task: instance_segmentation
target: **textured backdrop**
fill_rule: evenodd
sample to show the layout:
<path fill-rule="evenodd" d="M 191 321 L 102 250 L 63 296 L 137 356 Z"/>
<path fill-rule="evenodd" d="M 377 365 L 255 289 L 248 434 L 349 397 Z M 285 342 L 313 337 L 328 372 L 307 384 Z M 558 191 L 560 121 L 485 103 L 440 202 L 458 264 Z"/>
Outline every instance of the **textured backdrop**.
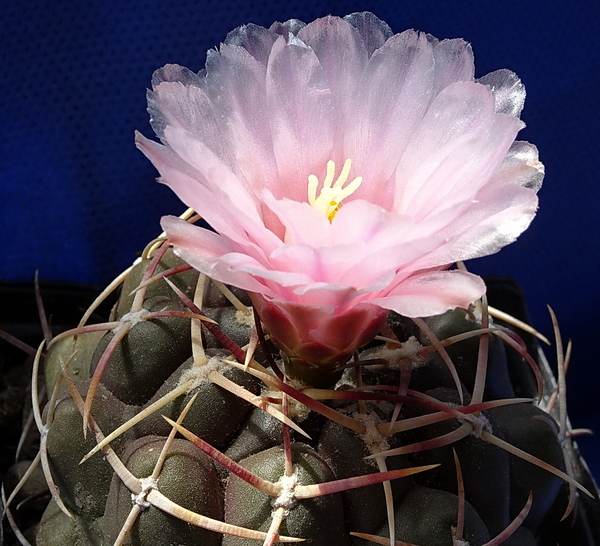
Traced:
<path fill-rule="evenodd" d="M 154 167 L 133 147 L 134 128 L 151 135 L 144 97 L 153 71 L 169 61 L 197 70 L 203 68 L 206 50 L 219 44 L 229 30 L 248 21 L 263 25 L 293 17 L 308 21 L 327 14 L 343 15 L 355 11 L 370 10 L 389 23 L 395 32 L 414 27 L 440 38 L 464 37 L 474 45 L 477 77 L 499 68 L 510 68 L 522 78 L 528 92 L 523 118 L 528 125 L 518 138 L 536 143 L 547 171 L 539 212 L 530 229 L 514 244 L 494 256 L 478 260 L 469 266 L 476 272 L 514 275 L 525 288 L 534 322 L 548 335 L 552 334 L 545 304 L 552 304 L 558 315 L 565 336 L 574 338 L 573 364 L 569 373 L 570 403 L 574 425 L 600 428 L 600 364 L 598 356 L 596 327 L 600 296 L 596 283 L 599 250 L 598 215 L 600 48 L 600 4 L 597 0 L 569 2 L 537 1 L 331 1 L 289 0 L 285 2 L 226 0 L 219 3 L 198 1 L 29 1 L 2 2 L 0 47 L 4 72 L 0 84 L 0 222 L 4 242 L 0 258 L 0 280 L 30 280 L 37 267 L 42 278 L 104 285 L 132 261 L 148 240 L 158 234 L 160 216 L 183 211 L 183 207 L 167 188 L 155 183 Z M 600 462 L 591 458 L 600 445 L 593 437 L 580 442 L 598 477 Z"/>

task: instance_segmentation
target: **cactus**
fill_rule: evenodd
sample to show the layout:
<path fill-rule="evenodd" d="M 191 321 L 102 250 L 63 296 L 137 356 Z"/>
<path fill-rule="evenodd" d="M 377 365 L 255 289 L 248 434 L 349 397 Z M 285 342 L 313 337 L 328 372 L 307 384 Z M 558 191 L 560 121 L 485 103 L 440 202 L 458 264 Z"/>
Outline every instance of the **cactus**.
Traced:
<path fill-rule="evenodd" d="M 567 435 L 548 389 L 540 399 L 531 387 L 541 373 L 516 332 L 489 316 L 499 313 L 480 300 L 467 311 L 453 310 L 436 317 L 412 320 L 391 314 L 383 330 L 384 336 L 361 349 L 329 388 L 315 388 L 283 375 L 278 351 L 256 326 L 246 293 L 214 282 L 191 269 L 165 245 L 155 245 L 124 277 L 121 293 L 107 322 L 81 325 L 54 338 L 43 360 L 49 401 L 39 419 L 42 459 L 52 497 L 37 531 L 37 546 L 128 544 L 138 546 L 177 544 L 194 545 L 246 545 L 306 539 L 317 545 L 389 544 L 390 533 L 400 545 L 539 545 L 541 538 L 568 526 L 583 487 L 577 483 Z M 524 385 L 530 392 L 514 395 Z"/>
<path fill-rule="evenodd" d="M 33 412 L 41 437 L 39 459 L 52 497 L 35 536 L 38 546 L 178 545 L 241 546 L 308 541 L 315 546 L 357 546 L 368 543 L 431 546 L 544 546 L 567 529 L 589 491 L 571 442 L 564 397 L 565 354 L 556 328 L 559 385 L 551 384 L 533 338 L 546 339 L 527 324 L 488 305 L 483 280 L 452 263 L 494 252 L 517 237 L 534 217 L 543 170 L 534 146 L 514 140 L 525 95 L 516 75 L 501 70 L 473 82 L 471 51 L 464 41 L 443 41 L 410 31 L 396 36 L 371 13 L 319 20 L 306 26 L 295 20 L 266 29 L 249 25 L 233 32 L 199 76 L 171 64 L 156 72 L 148 106 L 162 146 L 138 135 L 137 144 L 183 201 L 208 220 L 217 233 L 193 225 L 193 213 L 162 219 L 166 235 L 150 243 L 139 260 L 106 289 L 74 329 L 61 333 L 36 353 L 32 399 L 38 400 L 38 371 L 43 364 L 48 402 Z M 355 89 L 375 117 L 413 111 L 415 142 L 407 142 L 402 157 L 393 156 L 407 127 L 390 126 L 377 144 L 369 140 L 378 128 L 347 90 Z M 393 95 L 396 86 L 381 80 L 388 70 L 406 76 L 395 104 L 387 103 L 371 80 Z M 119 298 L 106 322 L 90 322 L 96 307 L 120 286 Z M 246 106 L 252 97 L 262 109 L 268 123 L 258 124 Z M 298 105 L 310 121 L 324 120 L 323 132 L 308 131 Z M 305 174 L 288 156 L 304 146 Z M 336 178 L 335 163 L 352 151 Z M 277 171 L 277 184 L 265 187 Z M 407 57 L 397 65 L 398 51 Z"/>

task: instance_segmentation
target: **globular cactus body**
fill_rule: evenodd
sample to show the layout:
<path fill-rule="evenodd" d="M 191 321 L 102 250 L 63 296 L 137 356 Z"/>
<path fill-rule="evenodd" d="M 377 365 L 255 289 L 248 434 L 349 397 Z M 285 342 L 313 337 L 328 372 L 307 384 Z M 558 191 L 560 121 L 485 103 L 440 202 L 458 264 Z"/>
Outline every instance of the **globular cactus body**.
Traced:
<path fill-rule="evenodd" d="M 530 383 L 532 373 L 516 347 L 514 334 L 479 333 L 480 321 L 460 310 L 426 320 L 421 330 L 410 320 L 391 315 L 385 340 L 373 342 L 355 356 L 339 382 L 325 390 L 287 380 L 280 370 L 267 371 L 270 361 L 282 366 L 278 351 L 266 341 L 257 345 L 246 295 L 238 290 L 237 310 L 210 281 L 189 270 L 147 283 L 148 278 L 184 263 L 162 248 L 155 257 L 142 260 L 127 276 L 109 324 L 82 327 L 51 344 L 45 362 L 47 389 L 53 395 L 43 415 L 46 426 L 42 446 L 55 499 L 50 503 L 37 532 L 37 546 L 179 545 L 244 546 L 294 538 L 308 539 L 316 546 L 358 546 L 370 540 L 387 545 L 392 531 L 396 541 L 421 546 L 491 545 L 534 546 L 558 523 L 545 517 L 568 502 L 568 467 L 557 422 L 531 398 L 514 403 L 515 377 L 524 376 Z M 132 419 L 102 451 L 86 458 L 97 442 Z M 244 363 L 243 349 L 256 344 L 255 360 Z M 448 356 L 456 367 L 461 395 L 445 360 Z M 85 437 L 83 422 L 86 396 L 91 409 Z M 453 344 L 443 340 L 472 331 L 474 335 Z M 431 337 L 446 344 L 446 349 L 433 349 Z M 388 480 L 375 479 L 383 472 L 395 472 Z M 128 324 L 126 334 L 115 344 L 123 324 Z M 219 324 L 200 318 L 199 309 Z M 60 510 L 57 501 L 71 514 L 72 520 Z"/>

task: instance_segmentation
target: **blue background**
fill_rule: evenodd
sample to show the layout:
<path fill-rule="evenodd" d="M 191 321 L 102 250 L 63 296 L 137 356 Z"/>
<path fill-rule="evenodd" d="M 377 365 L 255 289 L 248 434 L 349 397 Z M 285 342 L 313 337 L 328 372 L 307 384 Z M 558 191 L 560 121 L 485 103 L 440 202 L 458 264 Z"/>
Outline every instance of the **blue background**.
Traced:
<path fill-rule="evenodd" d="M 217 45 L 233 27 L 249 22 L 265 25 L 295 17 L 307 21 L 328 14 L 343 15 L 355 11 L 371 10 L 398 32 L 412 27 L 442 38 L 464 37 L 474 45 L 477 77 L 499 68 L 509 68 L 519 75 L 529 91 L 523 117 L 528 126 L 518 138 L 536 143 L 547 171 L 538 217 L 517 242 L 496 255 L 474 261 L 469 268 L 483 274 L 514 275 L 525 289 L 534 323 L 547 335 L 552 335 L 545 304 L 554 306 L 565 337 L 574 340 L 573 360 L 569 375 L 569 403 L 574 427 L 600 427 L 600 369 L 597 328 L 600 294 L 596 284 L 599 246 L 598 217 L 600 50 L 600 3 L 596 1 L 553 2 L 549 1 L 331 1 L 289 0 L 285 2 L 228 0 L 218 3 L 183 1 L 34 1 L 4 2 L 0 10 L 3 75 L 0 79 L 0 225 L 3 241 L 0 257 L 0 280 L 30 280 L 38 267 L 42 279 L 105 284 L 132 261 L 148 240 L 159 234 L 159 217 L 185 209 L 167 188 L 153 182 L 157 172 L 133 145 L 134 128 L 151 137 L 144 94 L 154 70 L 171 61 L 196 70 L 203 68 L 206 50 Z M 596 475 L 600 477 L 599 441 L 586 437 L 579 442 Z"/>

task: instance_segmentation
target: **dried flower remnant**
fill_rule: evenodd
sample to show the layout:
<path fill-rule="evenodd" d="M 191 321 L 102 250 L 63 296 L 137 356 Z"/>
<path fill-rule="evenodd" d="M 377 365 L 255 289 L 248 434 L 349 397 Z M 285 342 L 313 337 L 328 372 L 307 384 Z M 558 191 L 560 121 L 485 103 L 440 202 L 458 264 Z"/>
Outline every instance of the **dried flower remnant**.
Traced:
<path fill-rule="evenodd" d="M 450 268 L 455 262 L 495 253 L 525 230 L 535 214 L 543 172 L 535 146 L 514 139 L 524 125 L 519 117 L 525 98 L 524 87 L 514 73 L 502 69 L 474 81 L 473 53 L 462 39 L 442 40 L 411 30 L 396 34 L 372 13 L 355 13 L 343 18 L 328 16 L 306 25 L 296 20 L 274 24 L 268 29 L 249 24 L 232 31 L 218 49 L 208 52 L 206 68 L 197 74 L 173 64 L 156 71 L 148 97 L 152 125 L 162 145 L 137 134 L 137 144 L 159 170 L 162 181 L 212 226 L 216 233 L 169 216 L 161 222 L 178 255 L 211 278 L 248 290 L 267 331 L 289 360 L 290 375 L 311 378 L 315 364 L 329 370 L 347 360 L 352 353 L 375 336 L 390 310 L 412 318 L 434 315 L 455 307 L 466 307 L 485 292 L 482 280 L 473 274 Z"/>

